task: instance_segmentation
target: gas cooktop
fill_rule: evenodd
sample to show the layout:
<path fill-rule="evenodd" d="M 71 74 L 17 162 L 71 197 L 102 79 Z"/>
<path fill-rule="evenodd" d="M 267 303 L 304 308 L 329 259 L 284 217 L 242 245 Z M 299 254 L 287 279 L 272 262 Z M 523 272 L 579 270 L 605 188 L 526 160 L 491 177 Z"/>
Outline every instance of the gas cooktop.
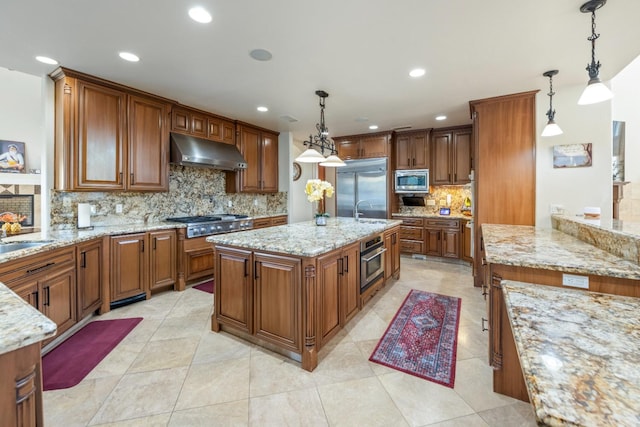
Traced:
<path fill-rule="evenodd" d="M 218 215 L 200 216 L 190 216 L 166 218 L 167 221 L 182 223 L 187 225 L 187 238 L 199 237 L 235 231 L 250 230 L 253 226 L 253 220 L 246 215 L 234 214 L 216 214 Z"/>

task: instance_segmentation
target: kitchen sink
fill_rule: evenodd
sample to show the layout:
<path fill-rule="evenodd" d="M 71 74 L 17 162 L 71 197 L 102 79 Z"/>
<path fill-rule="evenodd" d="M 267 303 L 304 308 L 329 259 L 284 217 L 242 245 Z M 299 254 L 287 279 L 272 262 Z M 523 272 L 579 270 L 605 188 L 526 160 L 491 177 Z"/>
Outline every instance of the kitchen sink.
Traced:
<path fill-rule="evenodd" d="M 4 243 L 0 243 L 0 254 L 8 253 L 13 251 L 30 248 L 37 247 L 50 243 L 46 241 L 33 241 L 31 242 L 20 242 Z"/>

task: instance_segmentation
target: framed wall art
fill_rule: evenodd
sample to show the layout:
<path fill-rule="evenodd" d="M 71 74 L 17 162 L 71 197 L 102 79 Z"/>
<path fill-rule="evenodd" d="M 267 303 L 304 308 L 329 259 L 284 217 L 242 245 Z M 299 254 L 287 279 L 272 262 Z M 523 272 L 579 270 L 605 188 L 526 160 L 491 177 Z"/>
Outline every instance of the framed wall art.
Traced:
<path fill-rule="evenodd" d="M 587 167 L 592 165 L 592 143 L 586 143 L 584 144 L 580 144 L 558 145 L 553 147 L 553 168 L 564 168 Z"/>
<path fill-rule="evenodd" d="M 5 140 L 0 140 L 0 172 L 7 173 L 26 173 L 25 162 L 25 143 Z"/>

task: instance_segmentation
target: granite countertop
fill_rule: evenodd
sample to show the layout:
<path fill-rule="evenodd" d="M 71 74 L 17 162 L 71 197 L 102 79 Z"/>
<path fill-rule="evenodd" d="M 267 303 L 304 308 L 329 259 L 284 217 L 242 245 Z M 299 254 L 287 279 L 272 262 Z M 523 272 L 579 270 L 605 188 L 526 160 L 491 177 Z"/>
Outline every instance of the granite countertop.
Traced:
<path fill-rule="evenodd" d="M 371 235 L 384 232 L 385 230 L 401 224 L 401 220 L 369 219 L 361 219 L 357 221 L 352 218 L 337 217 L 339 218 L 328 218 L 326 226 L 316 226 L 314 221 L 309 221 L 235 233 L 222 234 L 210 236 L 205 239 L 215 244 L 234 246 L 255 250 L 260 250 L 283 253 L 297 256 L 314 257 L 337 249 Z"/>
<path fill-rule="evenodd" d="M 441 215 L 437 213 L 392 213 L 392 217 L 407 217 L 424 218 L 447 219 L 467 219 L 471 220 L 473 218 L 470 216 L 464 215 L 460 212 L 454 212 L 452 211 L 450 215 Z"/>
<path fill-rule="evenodd" d="M 5 237 L 0 240 L 4 243 L 21 242 L 47 242 L 40 246 L 24 249 L 17 250 L 5 253 L 0 253 L 0 263 L 22 258 L 22 257 L 74 244 L 104 236 L 126 234 L 165 229 L 185 228 L 184 224 L 163 221 L 154 223 L 145 223 L 96 227 L 92 229 L 82 230 L 75 229 L 65 230 L 50 230 Z"/>
<path fill-rule="evenodd" d="M 55 335 L 57 329 L 56 324 L 8 288 L 5 284 L 0 283 L 0 354 L 4 354 L 15 350 L 38 342 Z"/>
<path fill-rule="evenodd" d="M 576 425 L 587 426 L 640 426 L 640 315 L 640 298 L 625 297 L 518 282 L 502 281 L 505 302 L 528 391 L 539 425 L 552 426 Z"/>
<path fill-rule="evenodd" d="M 638 264 L 607 252 L 570 235 L 554 229 L 542 229 L 530 226 L 482 224 L 482 234 L 486 261 L 490 263 L 553 270 L 566 272 L 640 280 L 640 268 Z"/>

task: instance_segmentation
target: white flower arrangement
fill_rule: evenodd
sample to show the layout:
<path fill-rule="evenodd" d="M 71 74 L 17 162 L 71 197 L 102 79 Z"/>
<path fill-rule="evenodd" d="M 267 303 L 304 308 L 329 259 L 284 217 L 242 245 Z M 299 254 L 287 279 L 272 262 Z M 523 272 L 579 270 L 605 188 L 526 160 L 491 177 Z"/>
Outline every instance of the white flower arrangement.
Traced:
<path fill-rule="evenodd" d="M 309 202 L 318 202 L 318 211 L 317 215 L 328 216 L 325 212 L 324 201 L 325 196 L 328 197 L 332 197 L 334 193 L 334 189 L 331 183 L 323 180 L 317 179 L 309 179 L 306 184 L 305 189 L 305 193 Z"/>

